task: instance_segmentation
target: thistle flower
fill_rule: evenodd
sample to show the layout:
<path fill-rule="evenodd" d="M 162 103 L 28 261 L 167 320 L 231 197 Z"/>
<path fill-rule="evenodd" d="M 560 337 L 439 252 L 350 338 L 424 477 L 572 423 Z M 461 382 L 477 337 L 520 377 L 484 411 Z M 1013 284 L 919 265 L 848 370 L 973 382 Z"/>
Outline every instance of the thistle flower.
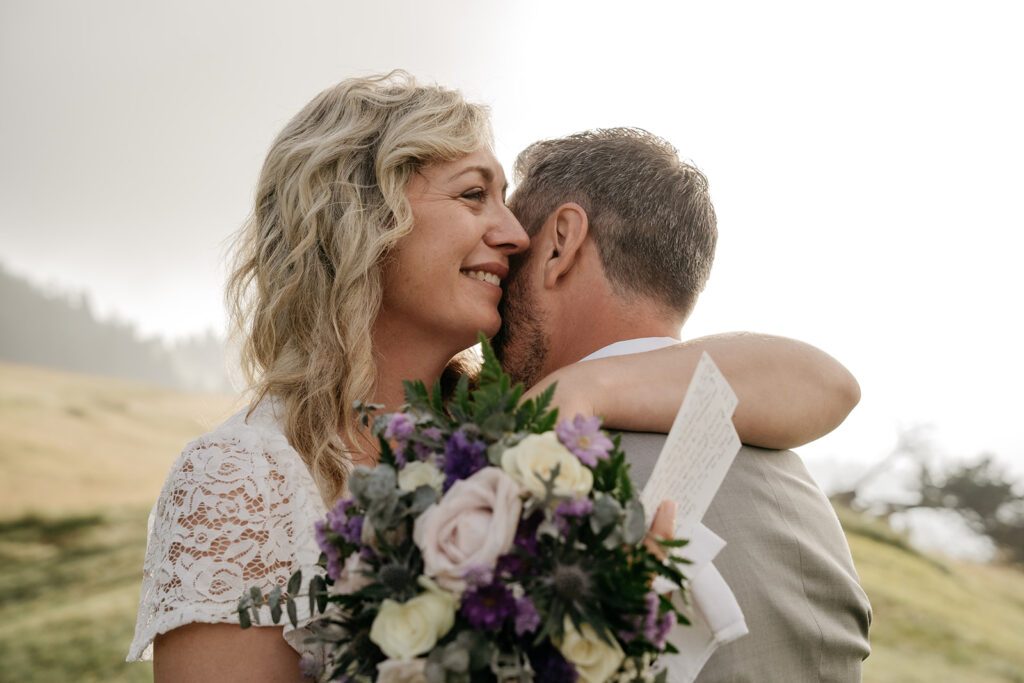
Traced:
<path fill-rule="evenodd" d="M 544 580 L 553 588 L 554 596 L 568 605 L 580 607 L 591 593 L 593 582 L 592 573 L 579 564 L 564 564 L 559 562 L 554 565 L 550 577 Z"/>

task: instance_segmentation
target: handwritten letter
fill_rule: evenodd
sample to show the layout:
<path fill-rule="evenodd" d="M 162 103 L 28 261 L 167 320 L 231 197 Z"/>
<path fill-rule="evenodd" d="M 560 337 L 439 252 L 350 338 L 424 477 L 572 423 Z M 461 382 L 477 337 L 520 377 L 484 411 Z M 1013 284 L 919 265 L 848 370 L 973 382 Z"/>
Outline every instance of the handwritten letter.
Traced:
<path fill-rule="evenodd" d="M 732 463 L 741 444 L 732 422 L 732 416 L 737 404 L 737 398 L 721 373 L 705 352 L 697 367 L 685 397 L 651 475 L 641 495 L 641 500 L 650 519 L 662 499 L 674 499 L 677 504 L 676 537 L 688 537 L 702 518 Z"/>

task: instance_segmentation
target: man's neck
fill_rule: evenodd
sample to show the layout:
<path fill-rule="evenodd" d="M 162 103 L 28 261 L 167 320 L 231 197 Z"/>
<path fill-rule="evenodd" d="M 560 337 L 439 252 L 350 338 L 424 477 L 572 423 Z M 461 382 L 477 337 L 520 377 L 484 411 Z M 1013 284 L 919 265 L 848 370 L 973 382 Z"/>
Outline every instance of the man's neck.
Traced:
<path fill-rule="evenodd" d="M 660 316 L 646 314 L 621 316 L 612 314 L 595 316 L 586 322 L 578 325 L 560 325 L 559 334 L 553 335 L 544 372 L 546 374 L 566 365 L 572 364 L 613 343 L 644 337 L 664 337 L 679 338 L 681 326 Z"/>

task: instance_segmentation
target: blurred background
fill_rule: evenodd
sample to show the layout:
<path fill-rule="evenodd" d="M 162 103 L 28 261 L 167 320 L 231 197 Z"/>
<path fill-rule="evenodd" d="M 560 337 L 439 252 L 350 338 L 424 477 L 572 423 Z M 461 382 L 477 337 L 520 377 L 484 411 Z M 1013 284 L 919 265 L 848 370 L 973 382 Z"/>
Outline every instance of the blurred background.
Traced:
<path fill-rule="evenodd" d="M 458 88 L 492 108 L 499 158 L 509 173 L 517 152 L 532 141 L 597 127 L 640 126 L 666 138 L 708 175 L 719 220 L 720 241 L 712 278 L 682 336 L 746 329 L 799 338 L 827 350 L 851 369 L 862 385 L 862 403 L 837 431 L 800 451 L 814 474 L 835 500 L 876 614 L 865 680 L 1024 680 L 1024 660 L 1008 634 L 1024 632 L 1020 563 L 1024 560 L 1024 437 L 1020 425 L 1021 323 L 1024 164 L 1023 13 L 1017 3 L 856 3 L 467 2 L 93 2 L 4 0 L 0 5 L 0 380 L 0 680 L 148 680 L 148 664 L 123 665 L 134 619 L 148 510 L 183 443 L 223 420 L 238 404 L 225 358 L 222 294 L 229 236 L 245 220 L 262 157 L 281 126 L 316 93 L 343 78 L 403 68 L 423 79 Z"/>

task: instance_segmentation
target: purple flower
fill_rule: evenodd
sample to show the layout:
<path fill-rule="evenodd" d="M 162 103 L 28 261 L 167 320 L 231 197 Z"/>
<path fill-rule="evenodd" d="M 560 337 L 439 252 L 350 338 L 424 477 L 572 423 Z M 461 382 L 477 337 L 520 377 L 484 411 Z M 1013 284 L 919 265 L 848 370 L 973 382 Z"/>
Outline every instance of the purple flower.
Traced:
<path fill-rule="evenodd" d="M 646 611 L 643 621 L 643 636 L 653 643 L 657 633 L 657 623 L 659 603 L 657 595 L 653 592 L 649 592 L 645 596 Z"/>
<path fill-rule="evenodd" d="M 349 515 L 349 511 L 355 506 L 355 501 L 350 498 L 343 498 L 327 515 L 327 522 L 331 530 L 349 543 L 360 544 L 364 515 Z"/>
<path fill-rule="evenodd" d="M 340 553 L 339 549 L 327 538 L 327 523 L 321 520 L 314 522 L 314 529 L 316 541 L 321 551 L 325 553 L 327 560 L 327 576 L 333 580 L 337 580 L 340 576 L 342 568 Z"/>
<path fill-rule="evenodd" d="M 674 612 L 668 611 L 659 622 L 653 643 L 658 649 L 664 649 L 668 635 L 677 624 L 677 618 Z"/>
<path fill-rule="evenodd" d="M 562 502 L 555 508 L 555 523 L 557 527 L 562 534 L 568 534 L 569 528 L 568 518 L 581 518 L 589 514 L 593 511 L 593 502 L 587 498 L 576 498 Z"/>
<path fill-rule="evenodd" d="M 522 557 L 517 553 L 513 552 L 499 556 L 496 562 L 495 569 L 495 573 L 500 576 L 517 577 L 522 571 Z"/>
<path fill-rule="evenodd" d="M 418 440 L 413 442 L 413 451 L 417 458 L 424 460 L 437 451 L 438 446 L 429 444 Z M 422 430 L 420 434 L 422 438 L 439 444 L 443 443 L 443 435 L 440 429 L 434 427 L 430 427 Z"/>
<path fill-rule="evenodd" d="M 677 625 L 677 618 L 673 611 L 666 612 L 659 620 L 658 616 L 660 603 L 658 597 L 653 591 L 645 595 L 646 612 L 643 618 L 643 636 L 658 649 L 664 648 L 669 632 Z"/>
<path fill-rule="evenodd" d="M 534 632 L 539 626 L 541 622 L 540 616 L 534 604 L 529 597 L 524 596 L 516 600 L 515 606 L 516 610 L 515 621 L 515 632 L 517 636 L 521 636 L 527 633 Z"/>
<path fill-rule="evenodd" d="M 445 492 L 458 480 L 467 478 L 487 465 L 486 452 L 486 444 L 481 441 L 471 441 L 463 430 L 457 430 L 445 444 L 444 472 L 446 477 L 443 487 Z"/>
<path fill-rule="evenodd" d="M 578 674 L 575 669 L 561 654 L 556 648 L 548 643 L 538 648 L 528 651 L 528 656 L 535 673 L 534 679 L 535 683 L 570 683 L 577 680 Z"/>
<path fill-rule="evenodd" d="M 323 672 L 323 664 L 316 658 L 308 654 L 302 656 L 299 663 L 301 675 L 306 678 L 318 678 Z"/>
<path fill-rule="evenodd" d="M 560 420 L 555 430 L 559 439 L 564 446 L 578 457 L 580 461 L 591 467 L 596 466 L 598 459 L 607 459 L 609 452 L 613 446 L 611 440 L 600 430 L 601 418 L 597 416 L 586 418 L 580 415 L 576 415 L 571 422 L 567 419 Z"/>
<path fill-rule="evenodd" d="M 386 439 L 394 439 L 403 444 L 413 432 L 415 428 L 415 422 L 407 413 L 396 413 L 391 418 L 385 430 L 384 435 Z"/>
<path fill-rule="evenodd" d="M 494 569 L 485 565 L 478 565 L 469 568 L 463 575 L 468 585 L 472 587 L 490 584 L 494 578 Z"/>
<path fill-rule="evenodd" d="M 542 512 L 538 511 L 526 518 L 521 518 L 519 523 L 514 541 L 515 546 L 522 549 L 532 556 L 537 556 L 539 551 L 539 543 L 537 537 L 537 531 L 544 517 Z"/>
<path fill-rule="evenodd" d="M 494 630 L 500 628 L 507 618 L 517 613 L 517 604 L 510 590 L 503 583 L 495 582 L 468 591 L 463 595 L 461 613 L 464 618 L 475 628 L 485 630 Z"/>

